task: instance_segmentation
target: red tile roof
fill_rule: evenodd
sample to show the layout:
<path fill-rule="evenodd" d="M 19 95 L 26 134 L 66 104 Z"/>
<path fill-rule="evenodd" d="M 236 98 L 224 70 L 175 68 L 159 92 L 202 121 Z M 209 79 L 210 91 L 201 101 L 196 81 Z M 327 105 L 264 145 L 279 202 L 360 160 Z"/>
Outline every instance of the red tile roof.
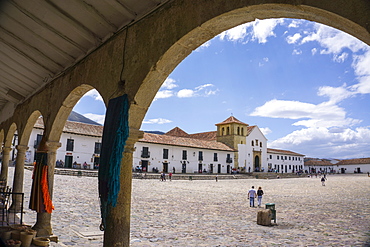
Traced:
<path fill-rule="evenodd" d="M 304 163 L 305 166 L 332 166 L 335 165 L 330 162 L 326 160 L 321 160 L 314 159 L 306 161 Z"/>
<path fill-rule="evenodd" d="M 267 148 L 267 152 L 269 153 L 282 154 L 291 155 L 300 156 L 304 156 L 304 155 L 290 151 L 286 150 L 275 149 Z"/>
<path fill-rule="evenodd" d="M 178 127 L 176 127 L 166 133 L 164 134 L 167 135 L 171 136 L 184 137 L 189 137 L 189 134 L 184 131 Z"/>
<path fill-rule="evenodd" d="M 229 151 L 237 151 L 220 142 L 204 140 L 186 137 L 179 137 L 167 135 L 160 135 L 156 134 L 144 133 L 144 138 L 140 139 L 139 142 L 153 143 L 158 144 L 180 146 L 197 148 L 208 149 L 216 150 Z"/>
<path fill-rule="evenodd" d="M 216 125 L 216 126 L 225 124 L 236 123 L 248 126 L 248 124 L 242 122 L 235 118 L 234 116 L 231 116 L 222 122 L 214 125 Z"/>
<path fill-rule="evenodd" d="M 204 132 L 200 133 L 190 134 L 189 137 L 197 139 L 207 140 L 212 141 L 216 141 L 217 133 L 217 131 L 210 131 L 208 132 Z"/>
<path fill-rule="evenodd" d="M 63 131 L 65 133 L 69 133 L 83 135 L 88 136 L 101 137 L 103 133 L 103 126 L 89 124 L 71 121 L 66 121 Z M 42 118 L 39 118 L 36 122 L 34 126 L 36 128 L 42 129 L 45 127 L 44 126 Z"/>
<path fill-rule="evenodd" d="M 352 159 L 342 160 L 335 164 L 338 165 L 350 165 L 354 164 L 352 165 L 363 164 L 370 164 L 370 158 L 359 158 L 355 159 Z"/>

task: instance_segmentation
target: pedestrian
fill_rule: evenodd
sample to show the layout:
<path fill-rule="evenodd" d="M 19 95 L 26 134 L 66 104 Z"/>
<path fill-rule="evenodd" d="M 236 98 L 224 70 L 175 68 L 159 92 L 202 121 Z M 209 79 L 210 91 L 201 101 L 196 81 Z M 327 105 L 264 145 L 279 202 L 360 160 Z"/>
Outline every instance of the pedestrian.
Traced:
<path fill-rule="evenodd" d="M 172 172 L 170 172 L 169 175 L 169 180 L 172 181 Z"/>
<path fill-rule="evenodd" d="M 261 187 L 258 187 L 257 194 L 258 207 L 260 207 L 262 202 L 262 197 L 264 193 Z"/>
<path fill-rule="evenodd" d="M 325 186 L 325 182 L 326 178 L 324 177 L 322 177 L 321 180 L 322 186 Z"/>
<path fill-rule="evenodd" d="M 250 207 L 255 207 L 254 200 L 257 194 L 256 189 L 255 191 L 254 186 L 252 186 L 250 190 L 248 192 L 248 197 L 250 201 Z"/>
<path fill-rule="evenodd" d="M 215 178 L 216 182 L 218 182 L 218 176 L 217 174 Z"/>

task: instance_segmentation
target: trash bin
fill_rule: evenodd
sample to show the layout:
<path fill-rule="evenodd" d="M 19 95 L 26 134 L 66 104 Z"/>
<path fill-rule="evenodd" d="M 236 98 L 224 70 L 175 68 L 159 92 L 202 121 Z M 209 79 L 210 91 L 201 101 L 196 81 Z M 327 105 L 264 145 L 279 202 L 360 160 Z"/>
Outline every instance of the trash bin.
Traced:
<path fill-rule="evenodd" d="M 276 223 L 276 215 L 275 204 L 273 203 L 266 203 L 265 205 L 265 209 L 270 209 L 272 214 L 271 219 L 275 221 L 273 222 Z"/>

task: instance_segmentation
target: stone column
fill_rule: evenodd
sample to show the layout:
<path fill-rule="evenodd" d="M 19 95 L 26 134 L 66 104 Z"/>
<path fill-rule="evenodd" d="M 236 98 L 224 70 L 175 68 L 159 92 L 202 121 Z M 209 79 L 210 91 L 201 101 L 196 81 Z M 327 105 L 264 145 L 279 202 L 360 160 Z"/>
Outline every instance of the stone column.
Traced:
<path fill-rule="evenodd" d="M 143 137 L 143 132 L 135 129 L 130 129 L 129 138 L 127 139 L 122 160 L 121 160 L 120 183 L 120 190 L 118 195 L 116 207 L 109 206 L 109 212 L 107 216 L 106 223 L 106 228 L 104 234 L 104 246 L 109 247 L 114 246 L 118 247 L 130 245 L 130 220 L 131 200 L 132 178 L 132 169 L 133 159 L 134 145 L 139 139 Z"/>
<path fill-rule="evenodd" d="M 24 168 L 25 156 L 27 149 L 28 151 L 28 146 L 22 145 L 17 145 L 16 147 L 17 151 L 17 155 L 16 160 L 14 175 L 12 192 L 17 193 L 23 193 L 24 175 Z M 12 200 L 12 205 L 11 205 L 9 210 L 13 211 L 14 212 L 20 212 L 21 206 L 21 199 L 22 199 L 21 195 L 14 195 L 13 193 Z"/>
<path fill-rule="evenodd" d="M 57 148 L 61 147 L 61 143 L 57 142 L 46 142 L 48 157 L 48 173 L 49 191 L 51 199 L 53 198 L 54 173 L 56 160 Z M 51 214 L 44 212 L 42 213 L 37 213 L 37 219 L 36 223 L 33 227 L 33 229 L 37 230 L 37 236 L 49 236 L 53 235 L 52 231 L 51 220 Z"/>
<path fill-rule="evenodd" d="M 11 147 L 3 147 L 3 151 L 2 164 L 1 169 L 0 180 L 7 181 L 8 175 L 8 171 L 9 163 L 10 153 L 12 149 Z"/>

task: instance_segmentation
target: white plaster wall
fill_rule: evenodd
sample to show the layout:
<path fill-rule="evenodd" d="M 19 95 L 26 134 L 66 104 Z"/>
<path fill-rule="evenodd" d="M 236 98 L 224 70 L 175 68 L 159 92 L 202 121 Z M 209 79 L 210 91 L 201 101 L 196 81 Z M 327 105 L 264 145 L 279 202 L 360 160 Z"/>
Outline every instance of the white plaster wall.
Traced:
<path fill-rule="evenodd" d="M 216 150 L 202 149 L 186 147 L 164 145 L 160 144 L 147 143 L 137 142 L 135 145 L 135 150 L 133 160 L 133 168 L 140 165 L 140 161 L 145 160 L 149 160 L 148 172 L 152 172 L 152 167 L 158 167 L 160 173 L 163 169 L 163 162 L 168 162 L 168 172 L 172 172 L 174 166 L 176 173 L 181 173 L 182 169 L 182 156 L 183 150 L 187 151 L 186 169 L 186 173 L 193 173 L 198 171 L 198 166 L 200 162 L 198 159 L 199 151 L 203 151 L 203 155 L 202 168 L 208 171 L 210 168 L 210 164 L 214 164 L 213 173 L 217 173 L 218 168 L 218 164 L 221 164 L 221 173 L 227 173 L 227 164 L 226 162 L 227 154 L 230 154 L 231 159 L 233 156 L 233 152 L 231 152 Z M 142 158 L 141 155 L 143 147 L 148 147 L 150 154 L 150 158 Z M 163 159 L 163 149 L 169 149 L 168 159 Z M 214 153 L 217 153 L 218 161 L 213 161 Z M 229 165 L 233 166 L 233 162 Z"/>
<path fill-rule="evenodd" d="M 248 168 L 251 167 L 251 173 L 253 170 L 253 162 L 254 164 L 253 155 L 253 150 L 257 151 L 261 151 L 261 168 L 264 168 L 264 171 L 267 171 L 267 140 L 257 126 L 256 126 L 246 138 L 246 144 L 238 144 L 239 158 L 239 166 L 245 168 L 248 173 Z M 258 140 L 258 146 L 256 146 L 255 140 Z M 251 145 L 252 139 L 254 142 L 254 146 Z M 261 148 L 259 144 L 260 142 L 262 143 L 262 147 Z"/>
<path fill-rule="evenodd" d="M 268 163 L 272 163 L 272 168 L 275 169 L 275 167 L 279 166 L 278 170 L 281 174 L 281 165 L 283 165 L 284 172 L 285 174 L 285 165 L 287 168 L 287 172 L 289 173 L 293 172 L 293 166 L 303 170 L 303 172 L 305 171 L 304 162 L 304 157 L 300 156 L 283 154 L 271 153 L 267 153 L 268 159 Z M 297 170 L 295 167 L 294 171 L 296 172 Z M 271 154 L 272 158 L 271 160 L 270 156 Z M 282 161 L 282 155 L 284 159 Z M 279 156 L 279 159 L 276 158 Z M 287 157 L 286 161 L 285 157 Z"/>
<path fill-rule="evenodd" d="M 93 157 L 95 145 L 95 142 L 101 142 L 101 137 L 86 136 L 73 134 L 69 133 L 62 133 L 60 140 L 61 146 L 57 151 L 56 160 L 61 160 L 65 163 L 65 157 L 67 153 L 71 153 L 73 157 L 73 162 L 76 161 L 77 163 L 82 165 L 85 161 L 89 166 L 90 164 L 90 169 L 93 169 Z M 42 135 L 43 130 L 37 129 L 34 128 L 31 133 L 28 146 L 31 152 L 31 156 L 33 160 L 35 152 L 36 151 L 34 147 L 34 143 L 37 137 L 37 133 Z M 73 151 L 66 151 L 67 139 L 74 139 L 74 147 Z"/>
<path fill-rule="evenodd" d="M 333 167 L 336 171 L 337 172 L 339 171 L 340 174 L 340 168 L 346 168 L 345 173 L 354 173 L 355 168 L 357 172 L 357 168 L 360 168 L 362 173 L 366 173 L 370 172 L 370 164 L 352 164 L 350 165 L 333 165 Z"/>

